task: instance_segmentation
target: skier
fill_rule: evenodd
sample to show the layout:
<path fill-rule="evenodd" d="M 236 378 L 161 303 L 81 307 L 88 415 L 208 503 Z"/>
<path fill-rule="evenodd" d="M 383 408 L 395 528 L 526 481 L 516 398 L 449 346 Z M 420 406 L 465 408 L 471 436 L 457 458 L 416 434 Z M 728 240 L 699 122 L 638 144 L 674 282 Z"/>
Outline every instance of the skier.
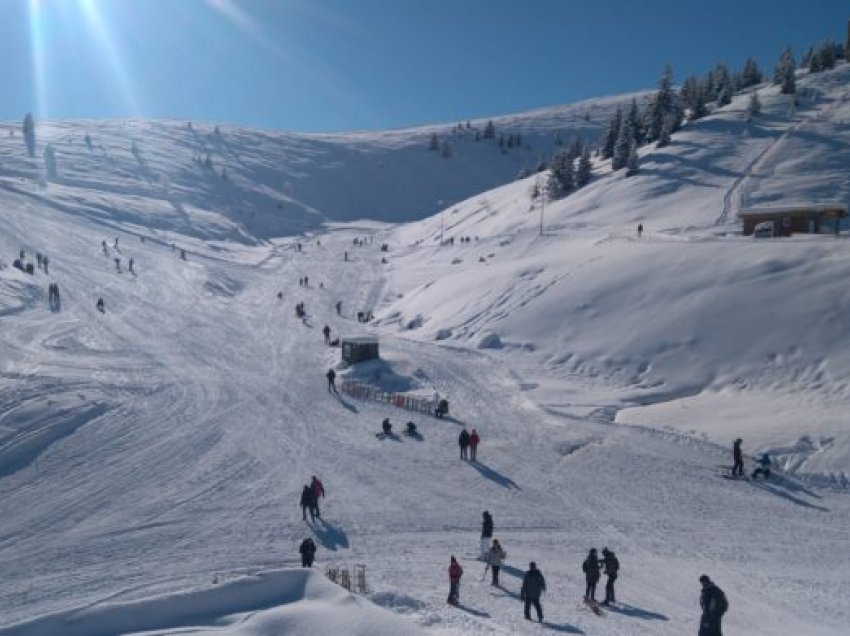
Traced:
<path fill-rule="evenodd" d="M 587 600 L 595 602 L 595 589 L 600 577 L 599 561 L 596 549 L 592 548 L 589 553 L 582 566 L 582 569 L 585 574 L 586 580 L 586 587 L 585 600 Z"/>
<path fill-rule="evenodd" d="M 477 429 L 473 429 L 469 439 L 470 453 L 470 457 L 472 461 L 476 461 L 477 447 L 480 441 L 480 437 L 476 430 Z"/>
<path fill-rule="evenodd" d="M 329 344 L 330 338 L 331 328 L 327 325 L 325 325 L 322 330 L 323 336 L 324 334 L 325 344 L 328 345 Z"/>
<path fill-rule="evenodd" d="M 617 578 L 619 567 L 619 563 L 615 554 L 605 546 L 602 550 L 603 558 L 600 564 L 604 567 L 604 571 L 607 577 L 605 592 L 605 599 L 602 605 L 607 605 L 615 603 L 615 599 L 614 584 Z"/>
<path fill-rule="evenodd" d="M 337 301 L 335 306 L 337 315 L 341 315 L 341 313 L 342 301 Z"/>
<path fill-rule="evenodd" d="M 530 613 L 530 608 L 533 604 L 535 608 L 539 622 L 543 621 L 543 614 L 540 602 L 540 596 L 546 589 L 545 580 L 541 571 L 537 569 L 535 562 L 529 562 L 529 571 L 525 574 L 522 585 L 520 595 L 521 600 L 524 601 L 524 616 L 526 620 L 531 620 Z"/>
<path fill-rule="evenodd" d="M 315 521 L 315 514 L 316 500 L 312 490 L 309 485 L 305 485 L 302 491 L 300 502 L 302 509 L 302 517 L 305 522 L 306 520 L 306 514 L 309 508 L 311 521 Z"/>
<path fill-rule="evenodd" d="M 97 309 L 102 313 L 106 312 L 105 311 L 104 306 L 104 302 L 102 298 L 99 298 L 96 305 Z"/>
<path fill-rule="evenodd" d="M 118 245 L 119 237 L 116 237 L 114 241 L 114 248 L 117 249 L 118 247 Z"/>
<path fill-rule="evenodd" d="M 489 512 L 485 510 L 482 515 L 481 546 L 481 559 L 486 561 L 488 550 L 493 534 L 493 518 Z"/>
<path fill-rule="evenodd" d="M 302 567 L 312 567 L 316 550 L 316 546 L 312 539 L 308 537 L 302 541 L 299 548 L 299 552 L 301 555 L 301 559 Z"/>
<path fill-rule="evenodd" d="M 493 539 L 491 548 L 488 553 L 487 562 L 492 574 L 491 582 L 491 586 L 499 586 L 499 571 L 506 557 L 506 553 L 497 539 Z"/>
<path fill-rule="evenodd" d="M 335 380 L 336 374 L 333 368 L 330 368 L 326 374 L 328 382 L 328 390 L 329 392 L 333 391 L 334 393 L 338 393 L 338 392 L 335 386 Z"/>
<path fill-rule="evenodd" d="M 738 438 L 734 441 L 733 448 L 733 458 L 734 462 L 732 472 L 732 476 L 743 476 L 743 456 L 741 448 L 742 438 Z"/>
<path fill-rule="evenodd" d="M 382 423 L 382 430 L 384 435 L 389 437 L 392 433 L 392 426 L 390 422 L 389 418 L 385 418 Z"/>
<path fill-rule="evenodd" d="M 116 270 L 119 274 L 121 272 L 120 263 L 120 258 L 114 258 L 114 261 L 116 266 Z"/>
<path fill-rule="evenodd" d="M 319 505 L 319 499 L 325 497 L 325 491 L 322 483 L 315 474 L 313 475 L 311 481 L 311 490 L 313 494 L 315 502 L 315 516 L 321 519 L 321 515 Z"/>
<path fill-rule="evenodd" d="M 133 267 L 134 263 L 134 259 L 130 257 L 128 265 L 129 271 L 129 272 L 134 274 L 135 273 Z"/>
<path fill-rule="evenodd" d="M 641 238 L 643 231 L 644 228 L 643 227 L 642 223 L 639 223 L 637 227 L 637 232 L 638 238 Z"/>
<path fill-rule="evenodd" d="M 456 606 L 459 604 L 459 588 L 460 580 L 463 574 L 463 569 L 457 561 L 455 557 L 451 556 L 451 562 L 448 571 L 450 582 L 450 590 L 447 601 L 450 604 Z"/>
<path fill-rule="evenodd" d="M 763 453 L 759 459 L 755 462 L 760 465 L 753 471 L 752 475 L 752 479 L 756 480 L 756 477 L 760 474 L 764 475 L 765 479 L 769 479 L 771 472 L 771 468 L 770 470 L 771 462 L 768 453 Z"/>
<path fill-rule="evenodd" d="M 470 437 L 468 432 L 464 428 L 459 435 L 458 442 L 460 449 L 460 456 L 461 460 L 468 459 L 468 448 L 470 441 Z"/>
<path fill-rule="evenodd" d="M 700 604 L 702 611 L 698 636 L 722 636 L 721 625 L 722 616 L 728 610 L 728 602 L 722 590 L 714 584 L 707 575 L 701 575 L 699 579 L 702 586 L 702 591 L 700 597 Z"/>

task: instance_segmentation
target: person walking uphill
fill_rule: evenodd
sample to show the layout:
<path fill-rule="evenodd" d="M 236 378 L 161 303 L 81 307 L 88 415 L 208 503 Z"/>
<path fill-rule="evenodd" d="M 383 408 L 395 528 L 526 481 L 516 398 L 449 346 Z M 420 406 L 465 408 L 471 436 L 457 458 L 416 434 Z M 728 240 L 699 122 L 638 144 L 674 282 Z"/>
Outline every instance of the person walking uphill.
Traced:
<path fill-rule="evenodd" d="M 500 569 L 506 557 L 506 553 L 497 539 L 493 539 L 492 545 L 488 553 L 487 562 L 491 571 L 492 576 L 491 581 L 491 586 L 499 586 L 499 575 Z"/>
<path fill-rule="evenodd" d="M 615 597 L 614 584 L 617 578 L 619 567 L 619 563 L 615 554 L 605 546 L 602 551 L 603 558 L 602 563 L 607 578 L 605 590 L 605 599 L 602 605 L 607 605 L 615 603 Z"/>
<path fill-rule="evenodd" d="M 596 549 L 594 548 L 589 551 L 588 556 L 583 563 L 582 568 L 586 578 L 586 588 L 585 599 L 595 601 L 595 590 L 600 577 L 600 572 L 599 561 Z"/>
<path fill-rule="evenodd" d="M 458 442 L 460 449 L 460 456 L 461 460 L 468 459 L 468 449 L 470 442 L 470 436 L 466 429 L 464 428 L 459 435 Z"/>
<path fill-rule="evenodd" d="M 546 589 L 545 580 L 541 571 L 537 569 L 535 562 L 530 562 L 528 572 L 525 574 L 522 585 L 520 595 L 521 600 L 524 601 L 524 616 L 526 620 L 531 620 L 530 611 L 532 604 L 535 608 L 539 622 L 543 622 L 543 614 L 540 602 L 540 597 Z"/>
<path fill-rule="evenodd" d="M 316 546 L 312 539 L 308 537 L 302 541 L 299 548 L 299 552 L 301 555 L 301 559 L 302 567 L 312 567 L 316 551 Z"/>
<path fill-rule="evenodd" d="M 313 475 L 310 486 L 315 500 L 315 516 L 321 518 L 321 515 L 319 505 L 319 499 L 325 497 L 325 490 L 321 481 L 316 475 Z"/>
<path fill-rule="evenodd" d="M 732 476 L 743 476 L 743 456 L 741 448 L 742 438 L 738 438 L 734 441 L 733 448 L 733 458 L 734 462 L 732 472 Z"/>
<path fill-rule="evenodd" d="M 702 586 L 702 590 L 700 598 L 700 603 L 702 611 L 698 636 L 722 636 L 721 623 L 722 617 L 728 608 L 728 602 L 725 596 L 721 589 L 715 585 L 707 575 L 702 575 L 699 579 Z"/>
<path fill-rule="evenodd" d="M 308 510 L 310 511 L 311 521 L 315 521 L 315 517 L 316 499 L 310 486 L 306 484 L 303 488 L 300 500 L 300 504 L 302 508 L 302 517 L 305 522 L 306 520 L 306 515 Z"/>
<path fill-rule="evenodd" d="M 463 570 L 454 556 L 450 556 L 451 562 L 448 571 L 450 582 L 450 591 L 447 599 L 447 603 L 457 606 L 459 602 L 459 588 L 460 580 L 463 574 Z"/>
<path fill-rule="evenodd" d="M 477 429 L 472 429 L 469 440 L 470 452 L 470 458 L 472 461 L 476 461 L 477 451 L 478 444 L 480 443 L 480 437 L 476 430 Z"/>
<path fill-rule="evenodd" d="M 480 557 L 482 560 L 486 560 L 493 534 L 494 526 L 493 519 L 489 511 L 484 511 L 482 515 L 481 546 L 480 553 Z"/>

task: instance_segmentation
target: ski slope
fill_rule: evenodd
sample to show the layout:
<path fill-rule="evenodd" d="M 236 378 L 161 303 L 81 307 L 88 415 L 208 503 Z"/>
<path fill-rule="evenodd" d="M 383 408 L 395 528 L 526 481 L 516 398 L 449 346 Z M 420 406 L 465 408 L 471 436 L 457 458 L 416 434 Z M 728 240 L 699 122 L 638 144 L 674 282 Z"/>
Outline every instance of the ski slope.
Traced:
<path fill-rule="evenodd" d="M 317 205 L 314 221 L 286 217 L 290 236 L 266 219 L 256 233 L 209 200 L 205 176 L 181 176 L 184 215 L 128 177 L 80 163 L 80 181 L 38 184 L 32 161 L 5 158 L 0 173 L 0 566 L 0 635 L 151 633 L 261 634 L 367 634 L 679 634 L 696 632 L 700 574 L 707 573 L 724 589 L 732 605 L 724 621 L 729 633 L 833 635 L 847 631 L 848 521 L 847 355 L 840 345 L 848 312 L 846 239 L 813 236 L 764 243 L 736 236 L 734 223 L 715 225 L 727 192 L 750 174 L 743 202 L 843 195 L 842 171 L 833 156 L 847 150 L 845 89 L 850 71 L 846 67 L 801 81 L 813 98 L 790 115 L 774 88 L 762 87 L 765 118 L 747 127 L 741 116 L 746 98 L 677 134 L 670 148 L 644 151 L 642 175 L 626 180 L 600 163 L 592 186 L 545 208 L 546 234 L 537 236 L 540 208 L 529 210 L 529 180 L 513 182 L 451 206 L 435 216 L 403 225 L 390 211 L 361 222 L 318 223 L 333 216 Z M 452 418 L 415 417 L 423 440 L 375 438 L 384 416 L 400 429 L 408 413 L 328 393 L 324 376 L 340 352 L 323 344 L 322 325 L 337 335 L 378 334 L 383 360 L 367 373 L 336 367 L 390 390 L 449 396 Z M 585 584 L 579 567 L 589 548 L 608 545 L 621 559 L 617 607 L 600 619 L 577 606 Z M 371 592 L 361 600 L 298 568 L 297 546 L 306 535 L 317 540 L 317 565 L 366 563 Z M 723 480 L 731 439 L 741 435 L 748 451 L 781 450 L 782 474 L 769 483 Z M 508 557 L 499 589 L 481 581 L 483 564 L 476 560 L 481 512 L 489 509 Z M 544 626 L 526 624 L 518 597 L 522 573 L 534 559 L 547 577 Z M 321 523 L 302 522 L 298 494 L 314 473 L 327 487 Z M 142 150 L 162 164 L 151 171 L 174 173 L 185 158 L 152 136 Z M 455 439 L 463 424 L 482 433 L 479 463 L 460 462 Z M 50 255 L 50 273 L 23 274 L 9 265 L 21 249 Z M 453 553 L 465 568 L 459 609 L 446 606 L 448 561 Z M 47 282 L 60 284 L 61 308 L 47 305 Z M 359 324 L 354 314 L 374 310 L 375 323 Z M 309 317 L 297 320 L 293 305 L 303 300 Z M 360 186 L 381 198 L 378 179 Z M 640 241 L 633 232 L 638 221 L 648 229 Z M 248 154 L 248 134 L 233 151 Z"/>

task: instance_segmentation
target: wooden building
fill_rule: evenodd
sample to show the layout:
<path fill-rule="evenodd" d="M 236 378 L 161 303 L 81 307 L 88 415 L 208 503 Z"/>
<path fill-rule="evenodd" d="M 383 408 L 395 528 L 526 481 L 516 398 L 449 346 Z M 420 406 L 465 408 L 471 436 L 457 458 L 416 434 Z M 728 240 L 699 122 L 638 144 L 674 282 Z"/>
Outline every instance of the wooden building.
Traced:
<path fill-rule="evenodd" d="M 742 222 L 744 235 L 752 235 L 757 225 L 763 223 L 773 223 L 773 236 L 789 236 L 795 233 L 808 233 L 837 232 L 840 220 L 847 217 L 847 206 L 842 203 L 829 203 L 825 204 L 806 204 L 742 209 L 738 215 Z"/>
<path fill-rule="evenodd" d="M 379 353 L 378 338 L 369 336 L 359 336 L 355 337 L 340 337 L 340 343 L 342 354 L 342 361 L 353 364 L 367 360 L 379 358 Z"/>

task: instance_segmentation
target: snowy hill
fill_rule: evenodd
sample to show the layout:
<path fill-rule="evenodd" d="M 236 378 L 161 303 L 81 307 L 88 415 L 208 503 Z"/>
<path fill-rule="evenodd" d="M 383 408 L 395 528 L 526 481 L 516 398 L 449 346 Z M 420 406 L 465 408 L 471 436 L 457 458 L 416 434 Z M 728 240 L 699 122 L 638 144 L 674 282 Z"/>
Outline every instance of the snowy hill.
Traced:
<path fill-rule="evenodd" d="M 220 129 L 234 154 L 225 180 L 192 163 L 217 134 L 167 122 L 53 124 L 61 179 L 41 187 L 36 181 L 42 162 L 24 158 L 19 133 L 0 142 L 0 480 L 0 635 L 151 633 L 292 634 L 355 633 L 514 634 L 520 633 L 679 634 L 696 632 L 700 573 L 709 573 L 730 598 L 728 633 L 833 635 L 847 632 L 848 506 L 847 354 L 840 344 L 849 309 L 847 237 L 808 236 L 764 242 L 741 237 L 734 217 L 740 206 L 816 199 L 847 200 L 843 158 L 850 146 L 847 66 L 798 82 L 807 97 L 792 113 L 773 87 L 759 87 L 765 115 L 748 125 L 742 114 L 746 96 L 676 134 L 667 149 L 644 149 L 641 174 L 630 179 L 599 162 L 591 185 L 545 208 L 545 237 L 537 236 L 540 208 L 529 209 L 532 178 L 478 193 L 466 174 L 432 172 L 406 205 L 403 188 L 352 178 L 374 215 L 324 187 L 301 197 L 322 167 L 357 177 L 370 169 L 344 160 L 356 139 L 373 150 L 385 144 L 388 171 L 417 176 L 403 153 L 466 171 L 426 149 L 430 132 L 351 135 L 320 157 L 325 138 Z M 582 562 L 589 548 L 608 545 L 621 559 L 617 604 L 602 619 L 581 608 Z M 324 373 L 332 365 L 347 379 L 425 399 L 437 391 L 451 401 L 451 417 L 443 420 L 328 391 Z M 296 573 L 298 543 L 308 535 L 318 544 L 317 566 L 366 563 L 370 593 L 355 598 L 316 575 Z M 731 439 L 742 436 L 748 453 L 772 449 L 781 469 L 769 482 L 725 479 Z M 345 369 L 320 332 L 325 323 L 337 334 L 379 335 L 382 361 Z M 487 509 L 508 555 L 499 588 L 482 581 L 478 550 L 481 512 Z M 524 622 L 518 596 L 522 573 L 534 559 L 547 579 L 542 627 Z M 298 494 L 314 473 L 326 483 L 321 520 L 302 521 Z M 458 460 L 457 436 L 463 424 L 483 435 L 477 463 Z M 464 566 L 460 609 L 445 605 L 450 554 Z M 23 273 L 10 265 L 21 251 L 50 255 L 49 272 Z M 456 181 L 462 201 L 417 222 L 443 195 L 428 188 Z M 422 438 L 374 436 L 385 416 L 399 429 L 413 416 Z M 277 168 L 293 177 L 298 160 L 305 177 L 283 193 Z M 47 285 L 59 284 L 60 302 L 48 303 Z M 491 149 L 494 165 L 520 161 Z M 374 323 L 357 323 L 357 311 L 375 311 Z M 307 305 L 304 322 L 292 310 L 298 301 Z M 94 151 L 81 140 L 90 125 Z"/>

